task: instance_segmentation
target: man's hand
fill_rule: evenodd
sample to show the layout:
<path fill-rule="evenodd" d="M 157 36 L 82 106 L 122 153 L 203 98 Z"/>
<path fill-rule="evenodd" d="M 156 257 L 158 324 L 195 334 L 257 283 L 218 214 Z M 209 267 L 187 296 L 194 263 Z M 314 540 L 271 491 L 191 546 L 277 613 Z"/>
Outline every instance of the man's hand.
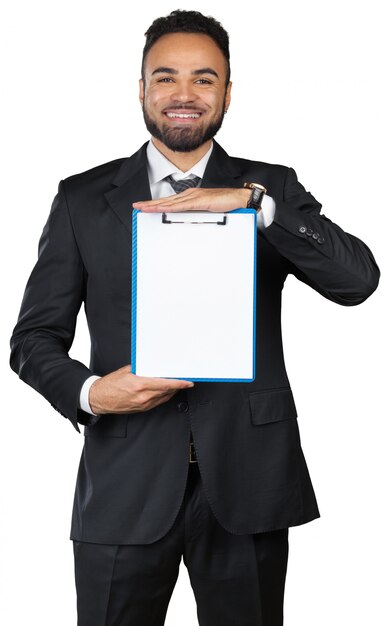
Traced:
<path fill-rule="evenodd" d="M 156 200 L 135 202 L 133 207 L 144 212 L 168 212 L 191 211 L 198 211 L 227 212 L 239 208 L 246 207 L 251 193 L 250 189 L 244 188 L 216 188 L 212 189 L 200 188 L 192 188 L 184 191 L 184 192 Z"/>
<path fill-rule="evenodd" d="M 89 402 L 91 410 L 96 414 L 115 413 L 119 414 L 146 411 L 167 401 L 179 390 L 193 387 L 194 383 L 182 380 L 138 376 L 131 373 L 131 365 L 127 365 L 97 380 L 91 385 L 89 393 Z"/>

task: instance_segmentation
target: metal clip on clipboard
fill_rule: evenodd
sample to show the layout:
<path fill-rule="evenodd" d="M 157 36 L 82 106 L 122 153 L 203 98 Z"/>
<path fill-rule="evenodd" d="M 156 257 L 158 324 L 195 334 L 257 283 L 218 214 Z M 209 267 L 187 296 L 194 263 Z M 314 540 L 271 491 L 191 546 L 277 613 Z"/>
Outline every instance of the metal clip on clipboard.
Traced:
<path fill-rule="evenodd" d="M 222 225 L 226 225 L 227 223 L 227 216 L 223 214 L 223 218 L 222 221 L 217 221 L 217 219 L 213 218 L 213 220 L 209 221 L 203 221 L 181 220 L 173 220 L 167 219 L 167 215 L 166 213 L 162 213 L 162 224 L 181 224 L 179 223 L 188 224 L 205 224 Z"/>

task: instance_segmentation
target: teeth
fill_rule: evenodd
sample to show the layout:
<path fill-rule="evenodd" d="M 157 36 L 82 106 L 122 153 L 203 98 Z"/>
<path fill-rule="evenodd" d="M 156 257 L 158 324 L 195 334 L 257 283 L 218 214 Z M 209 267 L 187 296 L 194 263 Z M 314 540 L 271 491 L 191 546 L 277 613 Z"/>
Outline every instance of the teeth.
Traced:
<path fill-rule="evenodd" d="M 197 113 L 193 113 L 189 114 L 183 113 L 178 113 L 167 112 L 166 115 L 171 118 L 199 118 L 201 114 Z"/>

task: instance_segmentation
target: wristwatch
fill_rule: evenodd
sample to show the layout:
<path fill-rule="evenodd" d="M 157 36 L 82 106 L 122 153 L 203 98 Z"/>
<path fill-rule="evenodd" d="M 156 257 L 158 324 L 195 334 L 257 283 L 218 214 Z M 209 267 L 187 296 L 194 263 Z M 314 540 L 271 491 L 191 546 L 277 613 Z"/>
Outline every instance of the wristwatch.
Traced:
<path fill-rule="evenodd" d="M 244 188 L 247 188 L 252 190 L 250 197 L 247 204 L 247 208 L 253 208 L 257 210 L 261 210 L 261 202 L 263 197 L 267 190 L 263 185 L 257 183 L 251 182 L 245 182 L 243 185 Z"/>

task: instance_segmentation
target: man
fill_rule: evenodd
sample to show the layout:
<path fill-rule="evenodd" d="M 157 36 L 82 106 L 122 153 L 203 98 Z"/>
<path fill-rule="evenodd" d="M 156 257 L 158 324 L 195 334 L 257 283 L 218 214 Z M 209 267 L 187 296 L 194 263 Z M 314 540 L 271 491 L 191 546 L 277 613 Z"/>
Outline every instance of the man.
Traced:
<path fill-rule="evenodd" d="M 280 626 L 283 622 L 283 602 L 288 550 L 288 528 L 320 517 L 300 443 L 296 410 L 283 359 L 280 322 L 281 290 L 289 272 L 330 300 L 348 307 L 363 302 L 377 287 L 380 272 L 368 247 L 320 213 L 321 205 L 301 186 L 292 168 L 230 157 L 213 139 L 230 104 L 231 93 L 228 36 L 219 23 L 196 12 L 176 11 L 153 22 L 146 35 L 139 95 L 145 123 L 152 137 L 132 157 L 115 160 L 61 181 L 39 245 L 39 259 L 31 275 L 11 342 L 11 366 L 22 379 L 41 393 L 78 429 L 83 423 L 85 438 L 76 485 L 71 532 L 74 548 L 79 624 L 83 626 L 121 625 L 160 626 L 164 621 L 183 555 L 197 603 L 200 626 Z M 132 209 L 167 212 L 193 210 L 228 211 L 249 205 L 258 208 L 257 378 L 251 383 L 206 383 L 135 376 L 131 372 L 131 231 Z M 77 313 L 84 300 L 91 339 L 91 360 L 89 368 L 67 356 L 74 336 Z M 243 184 L 259 183 L 268 189 L 260 208 L 255 190 Z M 188 306 L 189 286 L 175 285 Z"/>

